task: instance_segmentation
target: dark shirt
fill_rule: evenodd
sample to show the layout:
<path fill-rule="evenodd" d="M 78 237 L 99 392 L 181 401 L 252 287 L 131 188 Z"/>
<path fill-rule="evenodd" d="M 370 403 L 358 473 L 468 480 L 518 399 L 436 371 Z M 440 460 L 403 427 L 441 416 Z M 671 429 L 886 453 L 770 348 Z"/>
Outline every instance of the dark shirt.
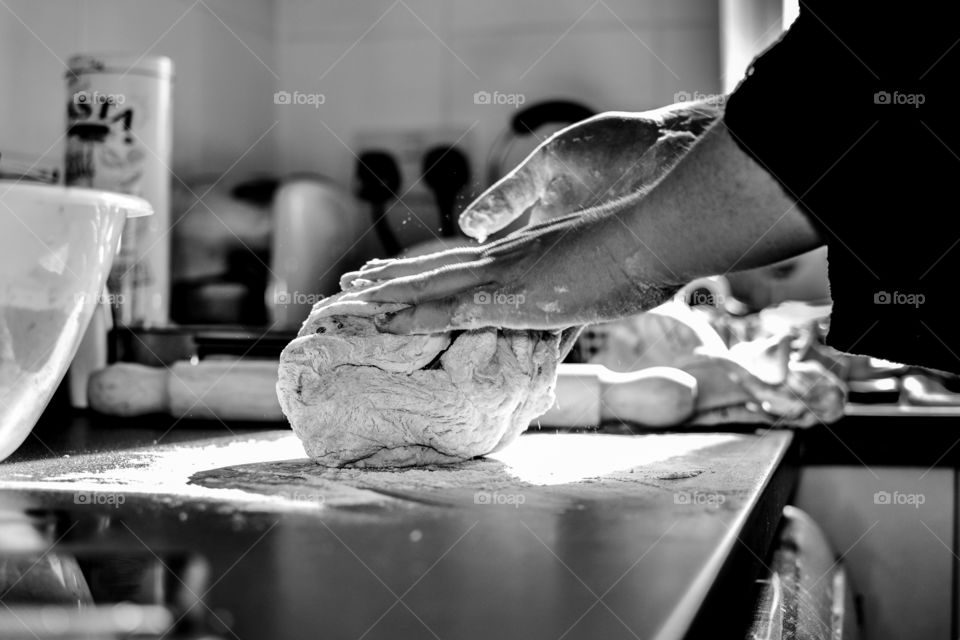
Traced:
<path fill-rule="evenodd" d="M 728 100 L 724 120 L 735 141 L 776 179 L 818 229 L 828 245 L 829 274 L 833 307 L 828 343 L 839 350 L 960 372 L 960 218 L 956 196 L 960 190 L 960 139 L 953 95 L 960 84 L 960 24 L 953 15 L 941 13 L 951 3 L 825 1 L 801 2 L 800 16 L 781 40 L 754 61 L 747 76 Z"/>

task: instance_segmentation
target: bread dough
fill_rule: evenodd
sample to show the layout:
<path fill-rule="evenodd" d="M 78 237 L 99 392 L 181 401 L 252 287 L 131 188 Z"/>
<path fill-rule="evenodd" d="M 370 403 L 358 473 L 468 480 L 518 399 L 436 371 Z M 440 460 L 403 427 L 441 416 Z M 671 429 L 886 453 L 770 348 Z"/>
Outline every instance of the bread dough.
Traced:
<path fill-rule="evenodd" d="M 310 458 L 325 466 L 395 467 L 456 462 L 498 450 L 513 441 L 537 417 L 552 407 L 561 339 L 559 332 L 510 330 L 490 328 L 473 331 L 406 336 L 381 333 L 374 322 L 377 315 L 402 309 L 403 305 L 350 301 L 340 294 L 317 303 L 297 336 L 281 354 L 277 392 L 283 411 Z"/>

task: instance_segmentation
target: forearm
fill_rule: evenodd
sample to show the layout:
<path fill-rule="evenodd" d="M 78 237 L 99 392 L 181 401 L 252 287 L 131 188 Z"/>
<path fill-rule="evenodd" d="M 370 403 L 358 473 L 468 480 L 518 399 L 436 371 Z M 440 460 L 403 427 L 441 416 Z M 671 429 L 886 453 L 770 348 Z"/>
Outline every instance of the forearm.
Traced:
<path fill-rule="evenodd" d="M 607 224 L 621 227 L 611 251 L 621 255 L 628 270 L 648 281 L 682 285 L 697 277 L 757 267 L 792 257 L 821 245 L 823 241 L 805 215 L 771 175 L 738 147 L 722 122 L 717 122 L 646 196 L 618 213 Z"/>

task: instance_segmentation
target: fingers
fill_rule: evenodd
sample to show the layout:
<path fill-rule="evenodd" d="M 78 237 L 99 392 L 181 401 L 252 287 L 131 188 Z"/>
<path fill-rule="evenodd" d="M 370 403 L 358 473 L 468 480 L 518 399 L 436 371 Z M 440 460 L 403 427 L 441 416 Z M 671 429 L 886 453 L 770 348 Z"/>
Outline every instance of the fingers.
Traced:
<path fill-rule="evenodd" d="M 529 249 L 531 240 L 558 231 L 565 231 L 583 221 L 578 212 L 533 225 L 496 241 L 481 246 L 458 248 L 414 258 L 386 260 L 370 260 L 358 271 L 347 272 L 341 276 L 340 285 L 343 291 L 354 290 L 360 287 L 370 288 L 383 281 L 419 275 L 458 265 L 465 265 L 473 263 L 482 263 L 484 258 L 494 258 L 503 259 Z"/>
<path fill-rule="evenodd" d="M 387 280 L 429 272 L 449 266 L 474 261 L 479 256 L 478 248 L 466 247 L 413 258 L 392 260 L 372 260 L 366 263 L 360 270 L 346 273 L 341 276 L 340 285 L 343 291 L 359 285 L 366 285 L 364 281 L 375 282 L 382 280 Z"/>
<path fill-rule="evenodd" d="M 428 302 L 387 315 L 377 325 L 381 331 L 397 334 L 418 334 L 442 332 L 457 330 L 469 330 L 493 326 L 502 328 L 551 330 L 569 328 L 569 321 L 550 318 L 535 306 L 519 304 L 500 304 L 495 302 L 498 296 L 492 290 L 476 289 L 459 295 Z"/>
<path fill-rule="evenodd" d="M 384 332 L 403 335 L 437 333 L 463 328 L 459 326 L 455 326 L 453 320 L 455 303 L 452 299 L 423 304 L 391 314 L 387 314 L 383 320 L 377 323 L 379 330 Z"/>
<path fill-rule="evenodd" d="M 538 149 L 519 166 L 480 196 L 460 215 L 459 224 L 463 232 L 483 243 L 488 236 L 502 229 L 521 215 L 541 197 L 545 183 L 545 168 L 542 163 L 543 153 Z"/>
<path fill-rule="evenodd" d="M 463 265 L 444 268 L 391 279 L 385 282 L 362 289 L 353 294 L 347 294 L 350 298 L 371 302 L 391 302 L 415 305 L 428 301 L 441 299 L 494 282 L 494 277 L 490 268 L 493 259 L 485 259 Z"/>

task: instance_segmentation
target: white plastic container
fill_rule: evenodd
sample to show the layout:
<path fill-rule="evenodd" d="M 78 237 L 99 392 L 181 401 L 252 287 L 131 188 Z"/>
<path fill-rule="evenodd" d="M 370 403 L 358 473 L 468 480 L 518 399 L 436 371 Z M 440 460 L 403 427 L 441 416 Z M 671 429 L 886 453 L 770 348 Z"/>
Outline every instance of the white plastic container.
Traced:
<path fill-rule="evenodd" d="M 121 246 L 108 280 L 118 320 L 125 325 L 165 325 L 169 317 L 170 261 L 170 169 L 172 138 L 171 108 L 172 62 L 168 57 L 112 54 L 108 55 L 79 55 L 71 57 L 67 74 L 67 144 L 65 168 L 66 184 L 141 196 L 153 206 L 154 216 L 129 219 L 124 227 Z"/>

